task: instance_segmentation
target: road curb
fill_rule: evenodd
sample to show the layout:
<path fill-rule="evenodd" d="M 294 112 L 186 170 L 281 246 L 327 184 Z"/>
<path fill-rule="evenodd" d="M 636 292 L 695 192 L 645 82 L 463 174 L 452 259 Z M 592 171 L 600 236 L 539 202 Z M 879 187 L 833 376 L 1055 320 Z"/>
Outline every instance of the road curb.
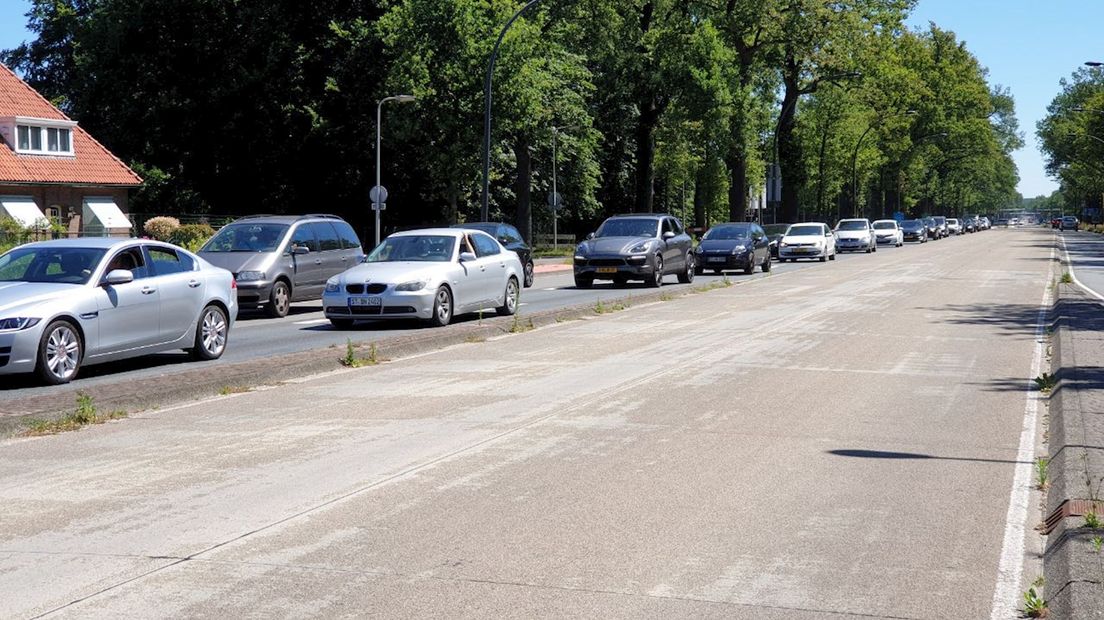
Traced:
<path fill-rule="evenodd" d="M 1049 401 L 1049 487 L 1046 498 L 1045 512 L 1048 535 L 1044 556 L 1045 595 L 1051 617 L 1074 619 L 1104 619 L 1104 551 L 1095 549 L 1092 540 L 1104 536 L 1104 530 L 1087 528 L 1084 516 L 1104 490 L 1104 310 L 1099 303 L 1073 286 L 1059 285 L 1052 313 L 1053 328 L 1051 374 L 1058 380 Z M 1104 512 L 1097 503 L 1097 514 L 1104 518 Z"/>
<path fill-rule="evenodd" d="M 340 345 L 286 355 L 229 363 L 198 365 L 186 370 L 114 384 L 83 387 L 78 384 L 61 386 L 47 395 L 37 395 L 4 402 L 5 411 L 0 412 L 0 438 L 19 434 L 29 422 L 57 420 L 74 411 L 78 394 L 91 396 L 99 413 L 119 411 L 133 413 L 208 399 L 221 394 L 297 380 L 341 369 L 346 350 Z M 429 328 L 415 335 L 375 340 L 370 331 L 350 330 L 348 336 L 359 357 L 366 357 L 372 345 L 378 360 L 395 360 L 462 344 L 475 344 L 491 338 L 556 324 L 565 321 L 597 317 L 594 304 L 589 303 L 529 314 L 521 311 L 514 317 L 499 317 L 492 311 L 489 317 L 450 326 L 442 330 Z M 696 287 L 674 291 L 659 288 L 652 292 L 633 296 L 609 295 L 607 290 L 593 291 L 607 309 L 624 308 L 686 296 L 702 291 Z M 737 286 L 756 281 L 731 282 Z"/>

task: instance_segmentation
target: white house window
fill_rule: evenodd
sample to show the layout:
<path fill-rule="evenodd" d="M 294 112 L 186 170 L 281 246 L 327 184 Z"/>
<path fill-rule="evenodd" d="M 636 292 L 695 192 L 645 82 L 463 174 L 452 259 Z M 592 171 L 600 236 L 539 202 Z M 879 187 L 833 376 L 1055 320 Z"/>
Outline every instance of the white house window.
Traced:
<path fill-rule="evenodd" d="M 17 151 L 23 153 L 29 153 L 63 155 L 73 155 L 72 142 L 72 130 L 68 128 L 19 124 L 17 128 Z"/>

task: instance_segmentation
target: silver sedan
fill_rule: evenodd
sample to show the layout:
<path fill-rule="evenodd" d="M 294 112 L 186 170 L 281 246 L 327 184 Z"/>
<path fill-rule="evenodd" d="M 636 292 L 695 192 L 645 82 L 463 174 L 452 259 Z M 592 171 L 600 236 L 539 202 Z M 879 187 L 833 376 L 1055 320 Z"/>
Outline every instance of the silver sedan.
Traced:
<path fill-rule="evenodd" d="M 494 238 L 478 230 L 449 228 L 416 230 L 391 235 L 367 256 L 362 263 L 328 280 L 323 294 L 324 314 L 336 328 L 349 328 L 356 319 L 377 319 L 418 318 L 437 326 L 447 325 L 454 315 L 492 309 L 505 316 L 517 312 L 519 287 L 524 271 L 516 253 L 505 248 Z"/>
<path fill-rule="evenodd" d="M 75 378 L 81 366 L 176 349 L 185 349 L 197 360 L 210 360 L 221 357 L 238 310 L 233 275 L 174 245 L 148 240 L 90 238 L 47 241 L 20 246 L 0 256 L 0 374 L 35 372 L 47 384 L 63 384 Z"/>

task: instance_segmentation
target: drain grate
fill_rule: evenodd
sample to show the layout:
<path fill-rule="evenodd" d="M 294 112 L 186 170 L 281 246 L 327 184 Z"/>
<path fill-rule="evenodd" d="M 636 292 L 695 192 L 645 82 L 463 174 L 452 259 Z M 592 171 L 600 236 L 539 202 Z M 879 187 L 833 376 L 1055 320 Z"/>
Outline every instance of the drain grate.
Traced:
<path fill-rule="evenodd" d="M 1051 514 L 1045 521 L 1045 525 L 1044 534 L 1049 535 L 1065 518 L 1082 516 L 1090 512 L 1093 512 L 1098 515 L 1104 515 L 1104 501 L 1097 500 L 1073 499 L 1067 499 L 1056 509 Z"/>

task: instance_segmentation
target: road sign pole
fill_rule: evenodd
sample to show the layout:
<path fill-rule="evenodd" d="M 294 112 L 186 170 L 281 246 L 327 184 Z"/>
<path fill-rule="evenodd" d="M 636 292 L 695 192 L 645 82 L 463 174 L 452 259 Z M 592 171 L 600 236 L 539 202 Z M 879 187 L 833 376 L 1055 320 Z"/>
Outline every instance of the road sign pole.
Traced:
<path fill-rule="evenodd" d="M 557 230 L 558 210 L 555 204 L 555 198 L 557 195 L 557 169 L 558 165 L 557 152 L 557 127 L 552 127 L 553 153 L 552 186 L 553 203 L 552 207 L 553 217 L 553 239 L 554 251 L 558 250 L 558 239 Z"/>

